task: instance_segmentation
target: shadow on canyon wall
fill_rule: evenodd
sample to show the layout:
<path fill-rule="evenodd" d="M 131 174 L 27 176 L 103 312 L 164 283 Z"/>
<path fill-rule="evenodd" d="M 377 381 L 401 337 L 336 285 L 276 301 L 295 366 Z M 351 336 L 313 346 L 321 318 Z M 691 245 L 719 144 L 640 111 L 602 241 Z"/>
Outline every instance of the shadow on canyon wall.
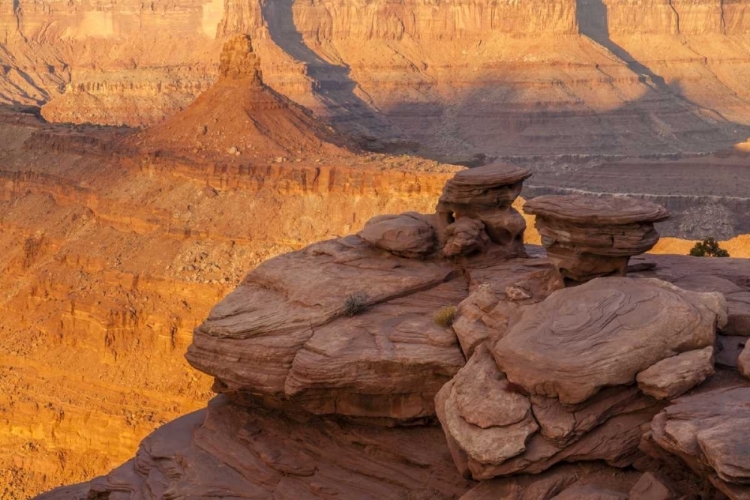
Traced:
<path fill-rule="evenodd" d="M 326 107 L 333 118 L 332 125 L 344 128 L 360 137 L 380 137 L 393 134 L 393 128 L 386 118 L 375 110 L 355 93 L 359 85 L 349 77 L 350 69 L 347 65 L 338 65 L 328 62 L 308 47 L 295 24 L 293 10 L 294 0 L 268 0 L 262 3 L 262 14 L 267 23 L 271 39 L 282 49 L 307 66 L 307 74 L 313 81 L 313 91 Z"/>
<path fill-rule="evenodd" d="M 601 0 L 576 0 L 576 15 L 579 26 L 580 33 L 588 37 L 608 50 L 620 59 L 625 62 L 629 69 L 640 76 L 644 83 L 654 85 L 661 90 L 670 90 L 668 86 L 662 77 L 655 74 L 646 66 L 638 61 L 622 47 L 612 41 L 609 32 L 608 8 Z"/>

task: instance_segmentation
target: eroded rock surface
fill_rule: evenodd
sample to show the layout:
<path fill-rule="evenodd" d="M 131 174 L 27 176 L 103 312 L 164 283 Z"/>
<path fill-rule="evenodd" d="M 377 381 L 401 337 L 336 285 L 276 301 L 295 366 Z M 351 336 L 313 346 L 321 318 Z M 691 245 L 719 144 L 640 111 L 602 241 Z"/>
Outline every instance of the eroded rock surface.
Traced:
<path fill-rule="evenodd" d="M 154 500 L 164 498 L 250 498 L 268 500 L 309 500 L 325 498 L 389 500 L 415 498 L 453 499 L 468 489 L 471 484 L 456 474 L 440 430 L 434 427 L 386 428 L 364 426 L 352 423 L 328 421 L 299 412 L 281 413 L 266 409 L 256 401 L 246 401 L 247 406 L 240 406 L 219 395 L 210 403 L 208 408 L 181 418 L 162 427 L 143 441 L 136 457 L 107 475 L 74 489 L 57 491 L 40 496 L 39 500 L 98 498 L 113 498 L 117 495 Z"/>
<path fill-rule="evenodd" d="M 654 227 L 654 223 L 666 220 L 670 213 L 660 205 L 625 197 L 572 195 L 574 196 L 541 196 L 528 201 L 524 206 L 525 212 L 536 216 L 536 225 L 549 256 L 563 276 L 577 282 L 582 282 L 597 277 L 614 275 L 625 276 L 630 257 L 648 251 L 658 242 L 659 236 Z"/>
<path fill-rule="evenodd" d="M 433 226 L 419 214 L 404 214 L 394 216 L 386 215 L 374 218 L 367 222 L 364 229 L 358 233 L 361 238 L 371 244 L 400 256 L 411 258 L 427 255 L 433 251 L 436 244 L 436 235 Z"/>
<path fill-rule="evenodd" d="M 639 389 L 645 393 L 658 399 L 672 399 L 686 392 L 714 374 L 714 347 L 710 346 L 703 349 L 690 351 L 665 359 L 655 364 L 638 374 L 636 378 Z"/>
<path fill-rule="evenodd" d="M 750 439 L 746 430 L 750 422 L 750 388 L 746 384 L 734 387 L 718 388 L 687 397 L 680 398 L 656 416 L 651 424 L 651 431 L 654 441 L 665 450 L 683 459 L 695 472 L 709 477 L 716 486 L 732 499 L 742 499 L 750 497 Z"/>
<path fill-rule="evenodd" d="M 487 235 L 492 242 L 503 247 L 509 257 L 524 256 L 523 235 L 526 226 L 525 219 L 511 206 L 521 191 L 524 180 L 532 175 L 529 170 L 509 165 L 493 164 L 463 171 L 447 182 L 437 206 L 437 220 L 441 232 L 447 232 L 450 226 L 463 218 L 469 218 L 482 222 Z M 456 242 L 450 240 L 446 255 L 454 254 Z M 450 236 L 455 237 L 456 225 L 449 232 Z M 447 237 L 443 236 L 440 241 L 444 243 Z"/>
<path fill-rule="evenodd" d="M 661 360 L 679 353 L 713 346 L 717 326 L 726 323 L 726 304 L 722 295 L 717 293 L 704 294 L 684 291 L 665 282 L 624 278 L 596 279 L 577 288 L 557 291 L 546 300 L 525 310 L 522 316 L 492 348 L 496 360 L 509 379 L 532 394 L 559 398 L 564 404 L 582 403 L 603 387 L 633 383 L 637 374 Z"/>

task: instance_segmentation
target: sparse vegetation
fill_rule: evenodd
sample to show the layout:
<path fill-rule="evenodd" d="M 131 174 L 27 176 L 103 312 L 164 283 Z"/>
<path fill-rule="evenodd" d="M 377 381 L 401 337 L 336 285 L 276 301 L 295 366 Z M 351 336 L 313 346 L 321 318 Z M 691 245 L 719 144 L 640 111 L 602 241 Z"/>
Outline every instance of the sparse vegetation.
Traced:
<path fill-rule="evenodd" d="M 367 294 L 360 292 L 353 294 L 348 296 L 345 301 L 344 308 L 344 313 L 348 316 L 352 317 L 362 313 L 366 310 L 367 304 Z"/>
<path fill-rule="evenodd" d="M 707 238 L 701 242 L 697 242 L 690 252 L 690 256 L 701 257 L 728 257 L 730 256 L 728 252 L 720 247 L 719 243 L 713 238 Z"/>
<path fill-rule="evenodd" d="M 444 306 L 437 311 L 434 316 L 434 320 L 436 324 L 442 327 L 447 328 L 451 326 L 455 320 L 458 312 L 457 306 Z"/>

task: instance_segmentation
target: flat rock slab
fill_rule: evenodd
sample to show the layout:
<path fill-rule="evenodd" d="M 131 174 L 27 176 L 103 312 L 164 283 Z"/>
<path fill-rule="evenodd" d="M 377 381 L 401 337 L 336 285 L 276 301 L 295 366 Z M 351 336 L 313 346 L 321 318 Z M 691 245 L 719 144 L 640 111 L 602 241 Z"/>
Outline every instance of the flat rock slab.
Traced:
<path fill-rule="evenodd" d="M 726 302 L 721 294 L 684 291 L 663 281 L 622 278 L 601 278 L 580 286 L 555 292 L 543 302 L 527 308 L 516 323 L 510 327 L 506 335 L 492 346 L 492 352 L 500 368 L 510 380 L 532 394 L 559 398 L 563 404 L 581 403 L 596 393 L 601 387 L 634 383 L 637 374 L 661 360 L 683 352 L 713 346 L 717 322 L 720 326 L 726 322 Z"/>
<path fill-rule="evenodd" d="M 718 258 L 703 258 L 673 255 L 649 255 L 641 258 L 643 263 L 655 264 L 653 270 L 637 273 L 644 277 L 654 277 L 671 282 L 682 288 L 694 291 L 717 291 L 723 293 L 726 297 L 728 309 L 728 316 L 727 323 L 720 331 L 725 335 L 750 337 L 750 259 Z"/>
<path fill-rule="evenodd" d="M 316 329 L 310 339 L 297 353 L 286 382 L 285 391 L 291 402 L 317 414 L 332 414 L 409 419 L 434 415 L 434 396 L 441 387 L 450 380 L 465 363 L 457 338 L 449 326 L 439 326 L 434 319 L 435 313 L 443 307 L 457 305 L 468 293 L 466 280 L 461 277 L 430 289 L 373 306 L 359 315 L 352 317 L 342 316 Z"/>
<path fill-rule="evenodd" d="M 568 222 L 580 225 L 621 225 L 645 222 L 657 222 L 665 220 L 670 216 L 668 210 L 660 205 L 633 198 L 621 196 L 547 195 L 534 198 L 526 202 L 523 209 L 526 213 L 550 219 Z"/>
<path fill-rule="evenodd" d="M 703 349 L 685 352 L 658 362 L 637 375 L 638 388 L 645 393 L 658 399 L 672 399 L 686 392 L 701 383 L 714 373 L 714 348 L 710 346 Z"/>
<path fill-rule="evenodd" d="M 372 245 L 391 252 L 397 255 L 409 258 L 416 258 L 429 254 L 435 249 L 436 241 L 436 236 L 434 228 L 428 221 L 428 217 L 417 213 L 407 213 L 399 215 L 385 215 L 376 217 L 368 221 L 363 229 L 357 235 Z"/>

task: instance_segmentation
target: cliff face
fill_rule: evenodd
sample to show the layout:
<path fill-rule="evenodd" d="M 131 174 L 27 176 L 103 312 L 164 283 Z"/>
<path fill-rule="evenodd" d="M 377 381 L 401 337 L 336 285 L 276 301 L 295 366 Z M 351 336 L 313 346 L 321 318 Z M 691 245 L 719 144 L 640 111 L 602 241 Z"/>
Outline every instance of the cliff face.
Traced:
<path fill-rule="evenodd" d="M 0 497 L 22 499 L 54 486 L 90 478 L 124 461 L 148 432 L 181 414 L 206 404 L 209 380 L 189 371 L 183 356 L 193 330 L 215 302 L 237 285 L 243 273 L 268 258 L 319 239 L 358 230 L 370 215 L 431 207 L 452 167 L 429 161 L 358 153 L 329 142 L 337 138 L 328 128 L 312 120 L 309 114 L 262 84 L 256 71 L 247 71 L 250 43 L 242 39 L 222 58 L 225 74 L 200 102 L 158 128 L 146 132 L 48 125 L 29 114 L 6 112 L 0 114 L 0 314 Z M 258 127 L 251 135 L 246 125 L 251 119 Z M 200 111 L 205 104 L 217 117 Z M 206 146 L 195 148 L 197 138 Z"/>
<path fill-rule="evenodd" d="M 19 2 L 15 10 L 7 6 L 0 21 L 6 37 L 0 55 L 5 71 L 0 92 L 6 102 L 45 103 L 44 114 L 49 120 L 139 125 L 153 123 L 184 107 L 217 77 L 216 55 L 225 37 L 237 33 L 251 33 L 262 57 L 265 80 L 278 91 L 332 121 L 339 129 L 367 139 L 372 147 L 422 146 L 422 152 L 445 157 L 584 153 L 631 154 L 705 151 L 724 148 L 750 135 L 745 77 L 749 59 L 750 2 L 663 0 L 644 2 L 609 0 L 490 2 L 483 0 L 386 2 L 228 0 L 225 4 L 195 1 L 144 6 L 137 4 L 77 5 Z"/>

